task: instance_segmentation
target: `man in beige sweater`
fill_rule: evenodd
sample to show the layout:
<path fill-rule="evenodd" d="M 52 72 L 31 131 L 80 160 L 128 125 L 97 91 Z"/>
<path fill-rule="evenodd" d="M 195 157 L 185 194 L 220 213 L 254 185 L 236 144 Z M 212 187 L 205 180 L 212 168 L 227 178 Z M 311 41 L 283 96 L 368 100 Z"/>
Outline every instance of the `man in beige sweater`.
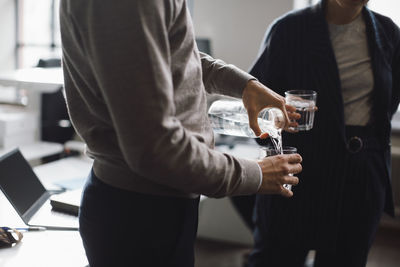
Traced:
<path fill-rule="evenodd" d="M 95 161 L 83 195 L 80 214 L 80 231 L 90 266 L 176 266 L 189 267 L 194 265 L 193 246 L 197 228 L 197 217 L 199 194 L 215 197 L 261 193 L 273 193 L 291 196 L 292 192 L 283 188 L 282 184 L 298 184 L 298 179 L 288 174 L 301 172 L 301 155 L 285 155 L 267 158 L 259 161 L 244 159 L 221 153 L 213 149 L 213 136 L 206 110 L 206 93 L 216 93 L 242 98 L 249 114 L 251 126 L 257 135 L 261 134 L 256 118 L 259 111 L 266 106 L 274 106 L 283 109 L 288 122 L 284 99 L 259 83 L 253 77 L 233 66 L 200 53 L 196 47 L 191 19 L 184 0 L 84 0 L 62 0 L 60 18 L 63 49 L 63 62 L 66 97 L 70 115 L 75 129 L 87 144 L 89 154 Z"/>

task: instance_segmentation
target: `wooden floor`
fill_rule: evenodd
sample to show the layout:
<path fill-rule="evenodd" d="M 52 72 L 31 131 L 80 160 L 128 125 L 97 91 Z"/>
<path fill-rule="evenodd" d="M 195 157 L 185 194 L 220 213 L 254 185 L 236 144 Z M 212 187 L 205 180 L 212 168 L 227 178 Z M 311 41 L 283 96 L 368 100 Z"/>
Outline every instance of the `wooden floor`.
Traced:
<path fill-rule="evenodd" d="M 198 239 L 195 247 L 196 259 L 195 267 L 243 267 L 244 254 L 249 252 L 250 248 L 248 247 L 235 244 L 230 244 L 208 240 L 204 240 Z M 400 227 L 381 227 L 378 231 L 376 238 L 370 252 L 368 260 L 367 267 L 400 267 Z M 308 264 L 305 266 L 312 266 L 312 264 Z"/>
<path fill-rule="evenodd" d="M 400 267 L 400 228 L 381 228 L 379 230 L 372 248 L 370 252 L 368 260 L 367 267 Z"/>

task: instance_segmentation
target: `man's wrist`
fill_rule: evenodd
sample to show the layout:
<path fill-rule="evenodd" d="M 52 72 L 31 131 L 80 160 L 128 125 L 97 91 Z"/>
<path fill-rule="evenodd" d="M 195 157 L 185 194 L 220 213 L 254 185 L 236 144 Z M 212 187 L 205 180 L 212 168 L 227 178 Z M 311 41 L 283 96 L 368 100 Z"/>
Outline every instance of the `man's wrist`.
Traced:
<path fill-rule="evenodd" d="M 255 88 L 256 84 L 259 81 L 255 78 L 252 78 L 248 80 L 245 87 L 243 88 L 242 97 L 243 99 L 243 97 L 247 92 L 245 91 L 250 90 L 251 90 Z"/>

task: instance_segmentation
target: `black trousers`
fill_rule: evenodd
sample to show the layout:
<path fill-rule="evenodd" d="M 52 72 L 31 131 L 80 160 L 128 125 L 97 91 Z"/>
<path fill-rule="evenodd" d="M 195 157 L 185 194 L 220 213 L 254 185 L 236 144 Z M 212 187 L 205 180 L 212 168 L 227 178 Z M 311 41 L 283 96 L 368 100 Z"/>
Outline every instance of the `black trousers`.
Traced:
<path fill-rule="evenodd" d="M 383 157 L 383 151 L 374 145 L 374 140 L 367 140 L 372 144 L 370 148 L 366 147 L 356 153 L 349 153 L 340 157 L 346 157 L 344 184 L 344 190 L 341 195 L 342 201 L 339 217 L 337 243 L 330 249 L 320 249 L 312 246 L 304 247 L 302 240 L 289 244 L 277 235 L 267 235 L 263 226 L 267 225 L 268 216 L 259 216 L 254 233 L 255 246 L 250 257 L 250 267 L 259 267 L 271 266 L 278 267 L 303 267 L 307 254 L 311 250 L 316 250 L 316 255 L 314 263 L 315 267 L 335 267 L 339 266 L 346 267 L 362 267 L 366 265 L 369 250 L 373 242 L 384 207 L 386 183 L 385 176 L 385 163 Z M 268 209 L 268 196 L 258 195 L 256 202 L 256 208 L 259 212 Z M 360 132 L 356 127 L 348 127 L 350 136 L 351 131 Z M 285 229 L 290 233 L 291 229 Z"/>
<path fill-rule="evenodd" d="M 112 187 L 99 180 L 92 171 L 84 190 L 79 217 L 81 235 L 88 260 L 91 267 L 121 266 L 154 267 L 164 266 L 169 267 L 194 267 L 194 243 L 197 231 L 198 217 L 198 207 L 199 199 L 189 199 L 173 197 L 166 197 L 141 194 Z"/>
<path fill-rule="evenodd" d="M 256 195 L 247 195 L 243 196 L 236 196 L 230 197 L 230 199 L 234 207 L 249 229 L 249 230 L 253 232 L 254 228 L 253 213 L 255 206 Z"/>

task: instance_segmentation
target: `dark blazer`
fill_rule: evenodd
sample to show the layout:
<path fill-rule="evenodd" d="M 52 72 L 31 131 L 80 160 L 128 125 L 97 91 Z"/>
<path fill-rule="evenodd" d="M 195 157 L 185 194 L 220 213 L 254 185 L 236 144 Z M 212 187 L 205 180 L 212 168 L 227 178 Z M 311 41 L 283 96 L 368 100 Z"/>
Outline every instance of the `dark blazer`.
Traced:
<path fill-rule="evenodd" d="M 260 54 L 250 72 L 263 83 L 283 96 L 286 90 L 315 90 L 318 94 L 317 105 L 319 109 L 315 116 L 314 128 L 310 131 L 293 134 L 283 133 L 283 144 L 297 147 L 303 158 L 303 172 L 299 174 L 300 184 L 294 188 L 294 198 L 288 199 L 276 196 L 269 197 L 280 201 L 269 203 L 269 211 L 276 222 L 268 225 L 268 233 L 283 232 L 285 226 L 289 233 L 302 232 L 309 238 L 317 239 L 322 236 L 329 240 L 328 235 L 334 231 L 342 203 L 341 195 L 344 185 L 344 172 L 346 157 L 346 138 L 343 107 L 339 74 L 333 49 L 330 40 L 329 31 L 324 12 L 325 0 L 314 6 L 292 12 L 276 20 L 268 30 Z M 399 105 L 400 87 L 400 32 L 398 27 L 388 18 L 364 8 L 362 14 L 366 22 L 367 35 L 374 77 L 372 124 L 376 132 L 382 153 L 382 169 L 379 173 L 387 184 L 385 195 L 385 211 L 393 217 L 394 209 L 390 178 L 391 159 L 390 148 L 391 120 Z"/>

